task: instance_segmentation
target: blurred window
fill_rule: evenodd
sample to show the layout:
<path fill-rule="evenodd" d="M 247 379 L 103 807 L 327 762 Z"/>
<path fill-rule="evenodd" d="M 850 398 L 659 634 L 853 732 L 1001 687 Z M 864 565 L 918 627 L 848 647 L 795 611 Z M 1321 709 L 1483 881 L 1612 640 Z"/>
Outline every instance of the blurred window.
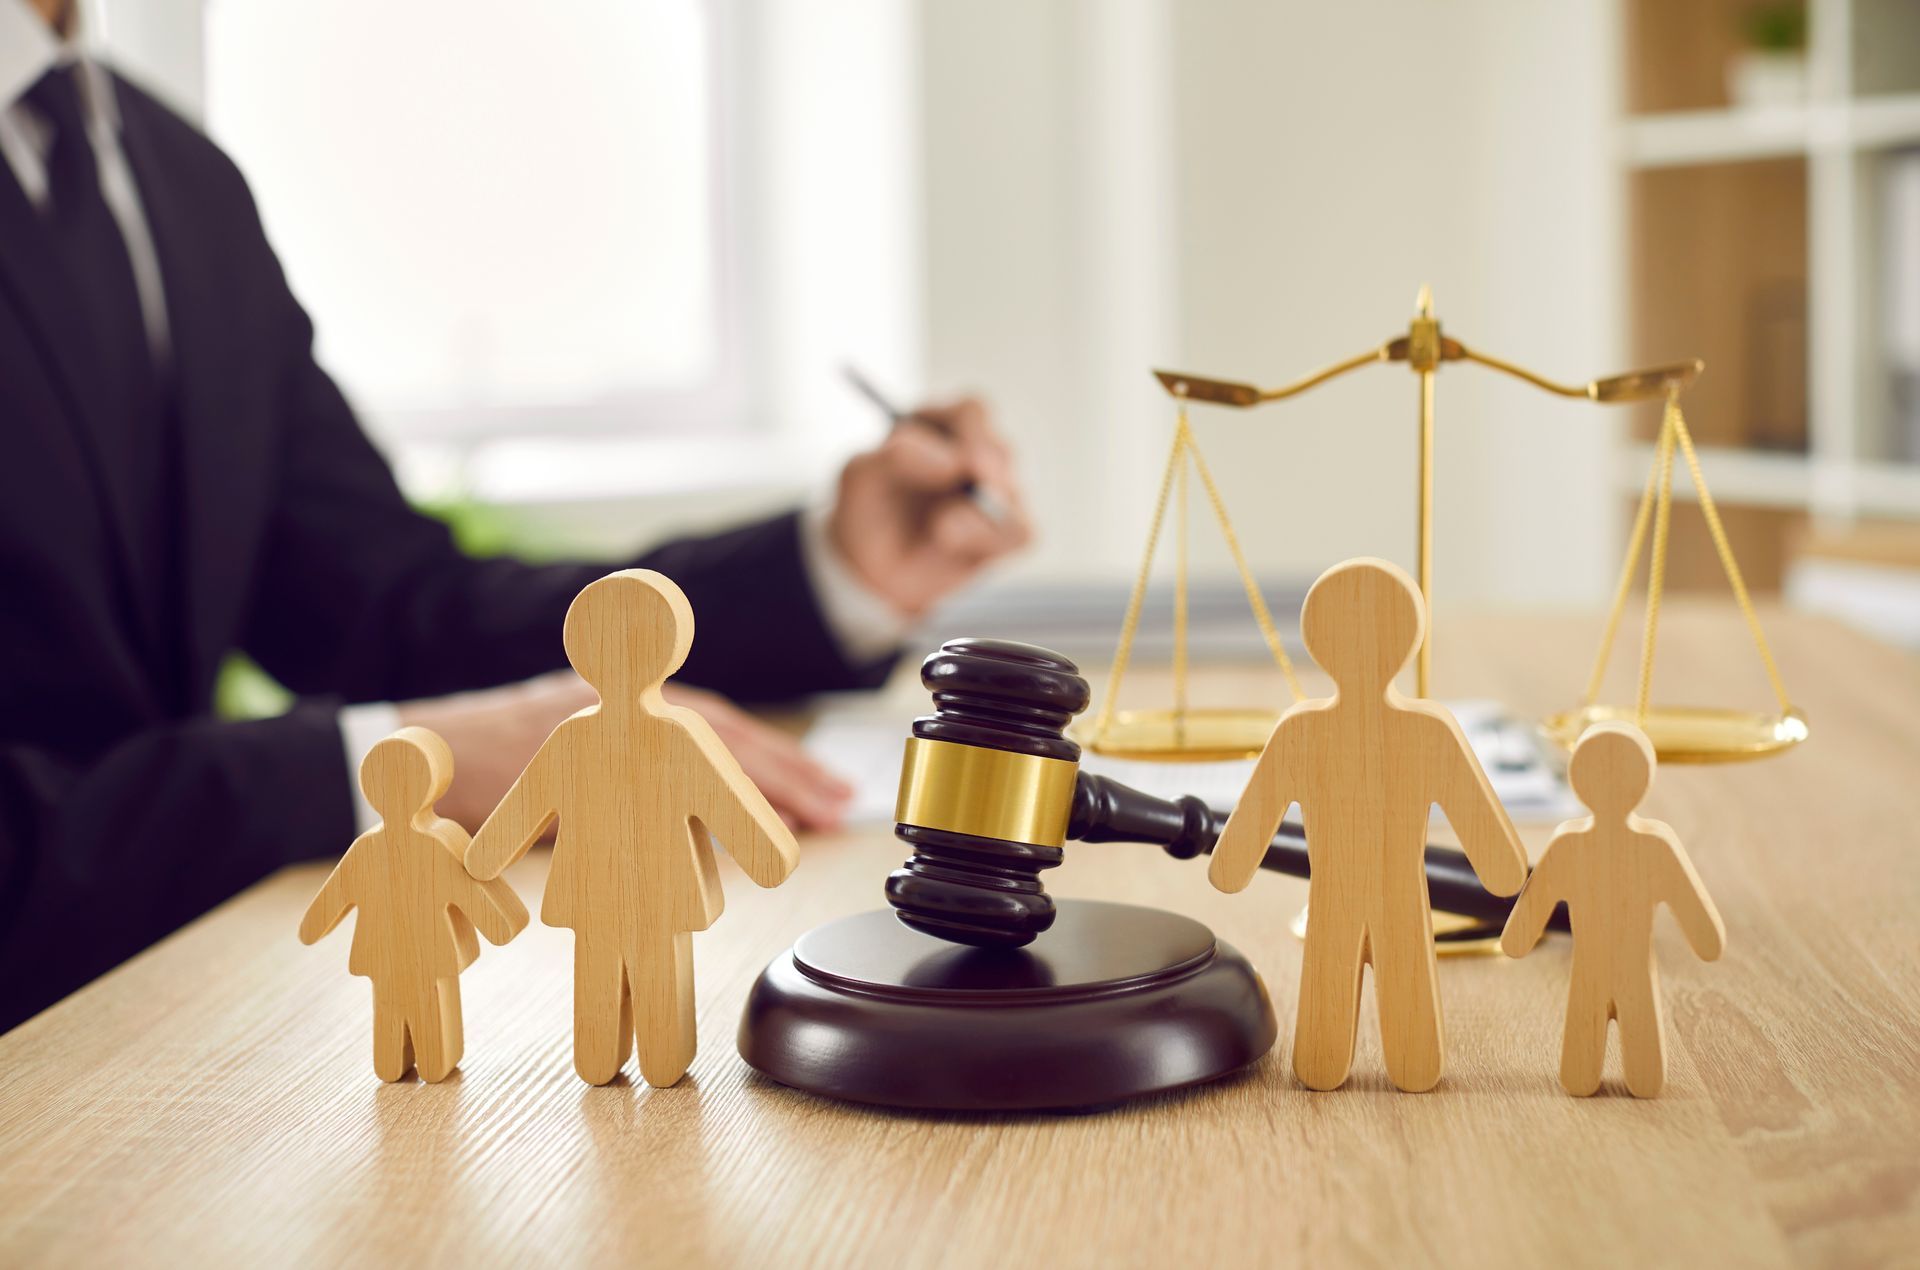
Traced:
<path fill-rule="evenodd" d="M 738 258 L 723 195 L 729 138 L 711 0 L 208 0 L 205 9 L 205 122 L 246 173 L 294 289 L 315 320 L 320 358 L 387 442 L 653 427 L 682 431 L 736 418 L 745 395 L 730 264 Z"/>

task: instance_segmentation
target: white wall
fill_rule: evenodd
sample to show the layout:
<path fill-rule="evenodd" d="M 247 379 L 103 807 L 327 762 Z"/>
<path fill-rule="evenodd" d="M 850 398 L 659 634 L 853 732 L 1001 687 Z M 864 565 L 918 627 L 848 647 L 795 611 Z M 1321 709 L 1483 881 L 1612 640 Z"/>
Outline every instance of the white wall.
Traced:
<path fill-rule="evenodd" d="M 750 112 L 754 152 L 743 157 L 749 233 L 754 240 L 752 303 L 767 376 L 766 422 L 813 454 L 840 454 L 871 444 L 885 431 L 882 419 L 849 389 L 841 369 L 850 360 L 897 395 L 923 376 L 924 316 L 921 293 L 919 129 L 914 5 L 891 0 L 840 0 L 796 6 L 775 0 L 736 0 L 738 38 L 749 46 L 742 105 Z M 814 464 L 808 478 L 827 475 L 825 465 Z"/>
<path fill-rule="evenodd" d="M 1346 0 L 839 0 L 799 6 L 744 0 L 736 7 L 755 68 L 747 98 L 763 147 L 745 158 L 755 203 L 760 335 L 772 376 L 773 433 L 808 461 L 767 456 L 787 480 L 599 501 L 565 511 L 572 530 L 624 543 L 788 499 L 875 433 L 877 424 L 835 379 L 840 359 L 854 356 L 898 391 L 978 389 L 993 397 L 1023 456 L 1043 536 L 1010 580 L 1126 579 L 1138 555 L 1173 412 L 1147 372 L 1155 364 L 1276 384 L 1403 330 L 1419 283 L 1431 282 L 1448 333 L 1568 380 L 1618 370 L 1618 201 L 1607 158 L 1617 55 L 1609 0 Z M 1440 374 L 1436 581 L 1440 603 L 1593 604 L 1613 578 L 1620 506 L 1608 480 L 1618 416 L 1455 365 Z M 1305 579 L 1340 557 L 1369 551 L 1412 563 L 1415 379 L 1392 365 L 1257 412 L 1196 411 L 1196 424 L 1257 570 L 1271 582 Z M 191 108 L 200 0 L 92 1 L 127 60 L 148 67 Z M 1226 554 L 1201 524 L 1195 562 L 1224 576 Z"/>
<path fill-rule="evenodd" d="M 1174 119 L 1169 61 L 1170 7 L 1159 0 L 1087 0 L 1042 4 L 995 0 L 962 4 L 932 0 L 923 7 L 928 373 L 935 392 L 977 389 L 992 399 L 1021 456 L 1042 544 L 1022 568 L 1027 576 L 1125 574 L 1145 525 L 1133 499 L 1143 487 L 1150 497 L 1165 433 L 1147 368 L 1173 348 L 1178 326 L 1174 274 L 1179 262 L 1170 167 Z"/>
<path fill-rule="evenodd" d="M 206 0 L 80 0 L 82 28 L 111 51 L 114 62 L 187 116 L 198 120 L 203 106 L 203 51 L 201 12 Z"/>
<path fill-rule="evenodd" d="M 926 103 L 928 364 L 935 383 L 989 386 L 1026 455 L 1045 532 L 1041 548 L 1021 567 L 1028 578 L 1084 577 L 1090 563 L 1121 577 L 1138 552 L 1173 411 L 1146 372 L 1151 363 L 1275 384 L 1403 332 L 1419 283 L 1432 282 L 1447 331 L 1487 350 L 1574 380 L 1615 370 L 1616 203 L 1605 155 L 1612 107 L 1611 8 L 1600 0 L 1534 6 L 1515 0 L 1366 0 L 1338 5 L 1234 0 L 1086 0 L 1063 4 L 929 0 L 923 21 Z M 1460 366 L 1440 376 L 1436 583 L 1442 602 L 1591 603 L 1611 580 L 1616 504 L 1607 476 L 1617 418 Z M 1256 567 L 1267 578 L 1309 577 L 1336 559 L 1368 551 L 1412 563 L 1416 379 L 1394 365 L 1253 413 L 1196 412 L 1196 424 Z M 1201 533 L 1195 560 L 1221 573 L 1226 555 Z"/>

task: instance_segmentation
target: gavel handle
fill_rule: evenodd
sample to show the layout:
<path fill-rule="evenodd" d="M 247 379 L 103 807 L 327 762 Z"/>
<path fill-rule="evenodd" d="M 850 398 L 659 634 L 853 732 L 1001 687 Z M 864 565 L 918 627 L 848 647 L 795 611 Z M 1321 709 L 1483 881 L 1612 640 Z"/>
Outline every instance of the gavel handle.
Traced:
<path fill-rule="evenodd" d="M 1226 820 L 1193 794 L 1174 800 L 1161 799 L 1104 777 L 1084 772 L 1078 775 L 1067 838 L 1090 843 L 1141 842 L 1162 846 L 1170 855 L 1182 859 L 1213 851 Z M 1484 888 L 1462 851 L 1429 844 L 1424 852 L 1430 902 L 1435 909 L 1490 923 L 1504 923 L 1514 900 L 1493 895 Z M 1284 821 L 1268 847 L 1260 867 L 1304 879 L 1311 875 L 1304 829 Z M 1558 909 L 1549 924 L 1553 929 L 1567 930 L 1565 908 Z"/>

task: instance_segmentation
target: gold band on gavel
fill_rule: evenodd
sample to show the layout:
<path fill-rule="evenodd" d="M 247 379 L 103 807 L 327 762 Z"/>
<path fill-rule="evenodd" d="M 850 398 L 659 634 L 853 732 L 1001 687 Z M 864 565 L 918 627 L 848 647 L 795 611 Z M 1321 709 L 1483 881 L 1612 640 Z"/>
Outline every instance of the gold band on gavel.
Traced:
<path fill-rule="evenodd" d="M 1052 847 L 1064 845 L 1079 765 L 1070 761 L 913 737 L 906 744 L 896 809 L 898 823 L 1000 840 Z"/>

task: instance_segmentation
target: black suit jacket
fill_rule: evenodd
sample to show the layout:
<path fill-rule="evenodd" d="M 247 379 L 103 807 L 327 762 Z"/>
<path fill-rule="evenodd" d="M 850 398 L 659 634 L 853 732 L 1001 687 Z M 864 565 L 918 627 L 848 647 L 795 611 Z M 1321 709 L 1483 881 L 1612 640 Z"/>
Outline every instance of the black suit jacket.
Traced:
<path fill-rule="evenodd" d="M 565 606 L 606 564 L 536 566 L 463 557 L 442 526 L 411 511 L 332 380 L 312 360 L 310 323 L 288 289 L 239 172 L 209 140 L 135 87 L 117 81 L 123 140 L 161 260 L 171 331 L 175 492 L 163 523 L 140 523 L 140 483 L 165 478 L 130 466 L 93 392 L 100 378 L 38 214 L 0 162 L 0 1029 L 8 1027 L 285 862 L 343 852 L 355 828 L 336 712 L 342 703 L 413 698 L 503 683 L 564 666 L 560 632 Z M 712 537 L 669 543 L 635 562 L 671 575 L 689 595 L 699 626 L 682 678 L 749 701 L 877 683 L 888 667 L 847 665 L 825 627 L 806 579 L 793 515 Z M 209 713 L 216 669 L 232 649 L 243 649 L 301 698 L 282 718 L 225 723 Z M 152 534 L 176 549 L 170 578 L 139 565 Z"/>

